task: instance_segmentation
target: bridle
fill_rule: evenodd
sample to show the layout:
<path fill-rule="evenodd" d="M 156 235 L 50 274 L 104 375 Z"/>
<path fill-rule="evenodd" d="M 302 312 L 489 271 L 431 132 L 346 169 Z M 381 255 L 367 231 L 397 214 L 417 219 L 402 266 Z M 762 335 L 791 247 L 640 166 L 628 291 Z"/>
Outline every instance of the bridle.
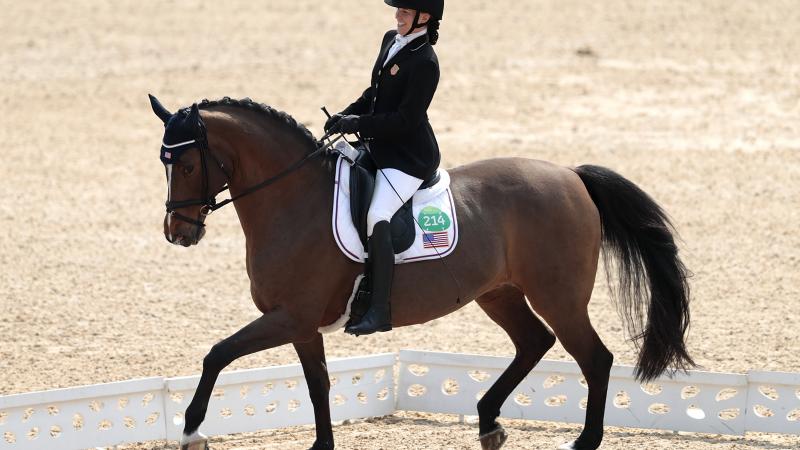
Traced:
<path fill-rule="evenodd" d="M 210 153 L 205 126 L 201 122 L 199 126 L 199 136 L 195 140 L 180 143 L 174 146 L 196 143 L 200 152 L 202 176 L 202 197 L 198 199 L 181 200 L 179 201 L 168 200 L 165 205 L 167 214 L 177 219 L 194 225 L 201 228 L 206 226 L 201 220 L 216 209 L 218 209 L 216 201 L 216 196 L 228 188 L 227 184 L 212 196 L 209 192 L 209 181 L 208 160 L 210 156 L 225 173 L 223 164 L 215 157 Z M 187 217 L 176 210 L 183 208 L 196 205 L 201 205 L 200 213 L 197 219 Z"/>
<path fill-rule="evenodd" d="M 308 154 L 277 174 L 217 204 L 216 196 L 229 189 L 230 175 L 225 171 L 224 166 L 213 154 L 209 147 L 206 128 L 201 119 L 198 125 L 199 133 L 195 140 L 181 143 L 180 145 L 187 145 L 196 142 L 201 158 L 202 182 L 202 198 L 176 201 L 169 200 L 165 203 L 167 215 L 196 226 L 198 231 L 205 226 L 203 219 L 215 211 L 246 196 L 277 182 L 301 167 L 308 161 L 326 152 L 339 138 L 332 140 L 328 139 L 332 133 L 328 132 L 318 141 L 316 150 Z M 226 183 L 221 189 L 214 193 L 210 194 L 208 163 L 209 158 L 214 160 L 217 165 L 226 177 Z M 176 211 L 179 209 L 198 205 L 202 205 L 197 219 L 190 218 Z"/>

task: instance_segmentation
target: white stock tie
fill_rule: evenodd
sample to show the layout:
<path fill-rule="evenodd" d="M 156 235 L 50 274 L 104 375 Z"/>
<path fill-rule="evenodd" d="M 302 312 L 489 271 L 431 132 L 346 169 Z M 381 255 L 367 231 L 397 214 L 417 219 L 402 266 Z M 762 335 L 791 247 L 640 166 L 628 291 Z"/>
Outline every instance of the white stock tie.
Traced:
<path fill-rule="evenodd" d="M 404 47 L 410 42 L 419 37 L 427 33 L 427 28 L 407 36 L 403 36 L 399 34 L 395 35 L 395 40 L 393 44 L 388 53 L 383 65 L 385 67 L 389 60 L 390 60 Z"/>

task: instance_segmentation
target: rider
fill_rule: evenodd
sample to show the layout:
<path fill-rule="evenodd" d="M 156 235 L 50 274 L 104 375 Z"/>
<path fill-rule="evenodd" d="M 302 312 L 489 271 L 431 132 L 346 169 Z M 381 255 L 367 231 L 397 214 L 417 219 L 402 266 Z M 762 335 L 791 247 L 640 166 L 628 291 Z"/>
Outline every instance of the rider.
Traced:
<path fill-rule="evenodd" d="M 365 269 L 371 288 L 369 309 L 358 324 L 347 325 L 346 333 L 362 335 L 391 330 L 391 308 L 389 302 L 394 265 L 394 250 L 392 246 L 390 223 L 392 217 L 414 194 L 423 183 L 434 176 L 439 165 L 440 155 L 435 137 L 427 116 L 427 109 L 431 102 L 439 81 L 438 59 L 432 47 L 438 40 L 439 22 L 443 16 L 444 0 L 384 0 L 386 4 L 396 7 L 397 28 L 386 33 L 383 39 L 380 52 L 372 73 L 372 83 L 356 101 L 326 122 L 324 130 L 345 133 L 359 133 L 369 144 L 371 154 L 379 170 L 367 218 L 368 254 Z"/>

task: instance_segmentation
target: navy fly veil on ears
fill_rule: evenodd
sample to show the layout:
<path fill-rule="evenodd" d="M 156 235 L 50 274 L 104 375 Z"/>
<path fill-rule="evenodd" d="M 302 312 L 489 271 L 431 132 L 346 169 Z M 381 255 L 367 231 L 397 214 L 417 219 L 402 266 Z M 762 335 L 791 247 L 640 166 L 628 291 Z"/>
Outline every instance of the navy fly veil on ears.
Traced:
<path fill-rule="evenodd" d="M 174 114 L 165 124 L 165 130 L 160 153 L 160 159 L 165 164 L 174 164 L 179 160 L 184 151 L 192 147 L 201 144 L 197 141 L 202 139 L 202 127 L 198 109 L 196 104 L 189 108 L 183 109 Z"/>

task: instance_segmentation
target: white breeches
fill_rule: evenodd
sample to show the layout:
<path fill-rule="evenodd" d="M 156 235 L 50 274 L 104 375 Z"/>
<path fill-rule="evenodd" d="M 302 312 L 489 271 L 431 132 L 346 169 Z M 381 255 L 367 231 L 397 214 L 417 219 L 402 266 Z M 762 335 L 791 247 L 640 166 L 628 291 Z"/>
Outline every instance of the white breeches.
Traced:
<path fill-rule="evenodd" d="M 374 225 L 381 221 L 390 221 L 393 216 L 416 192 L 422 184 L 424 180 L 413 177 L 399 170 L 390 168 L 377 171 L 376 180 L 373 196 L 370 205 L 367 217 L 367 236 L 372 236 Z"/>

